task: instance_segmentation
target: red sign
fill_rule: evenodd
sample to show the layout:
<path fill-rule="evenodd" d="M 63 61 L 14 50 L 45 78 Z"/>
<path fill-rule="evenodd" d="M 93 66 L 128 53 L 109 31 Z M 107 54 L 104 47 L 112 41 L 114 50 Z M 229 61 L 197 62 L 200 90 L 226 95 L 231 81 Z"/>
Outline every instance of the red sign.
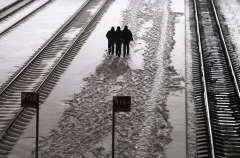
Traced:
<path fill-rule="evenodd" d="M 25 107 L 36 108 L 39 106 L 39 93 L 35 92 L 21 92 L 21 107 Z"/>
<path fill-rule="evenodd" d="M 129 96 L 114 96 L 113 99 L 113 104 L 114 112 L 130 112 L 131 110 L 131 97 Z"/>

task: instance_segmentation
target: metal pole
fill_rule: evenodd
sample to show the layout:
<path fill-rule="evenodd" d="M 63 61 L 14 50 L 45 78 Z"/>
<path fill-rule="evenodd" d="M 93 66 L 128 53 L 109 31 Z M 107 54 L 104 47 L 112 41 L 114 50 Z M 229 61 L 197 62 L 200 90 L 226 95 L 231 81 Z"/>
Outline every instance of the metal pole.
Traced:
<path fill-rule="evenodd" d="M 34 157 L 38 158 L 38 144 L 39 130 L 39 103 L 37 106 L 37 111 L 36 124 L 36 156 Z"/>
<path fill-rule="evenodd" d="M 113 118 L 112 129 L 112 158 L 114 158 L 114 142 L 115 128 L 115 111 L 114 107 L 115 109 L 114 104 L 113 102 L 113 116 L 112 120 Z M 114 100 L 113 99 L 113 101 L 114 101 Z"/>

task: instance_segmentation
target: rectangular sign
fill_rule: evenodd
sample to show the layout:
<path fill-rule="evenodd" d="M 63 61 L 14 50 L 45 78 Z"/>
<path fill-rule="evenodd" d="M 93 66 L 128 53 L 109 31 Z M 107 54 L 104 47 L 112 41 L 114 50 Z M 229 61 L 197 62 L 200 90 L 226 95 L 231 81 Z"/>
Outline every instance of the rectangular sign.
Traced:
<path fill-rule="evenodd" d="M 36 108 L 39 106 L 39 93 L 35 92 L 21 92 L 21 107 L 25 107 Z"/>
<path fill-rule="evenodd" d="M 113 104 L 114 112 L 130 112 L 131 108 L 131 97 L 129 96 L 114 96 L 113 99 Z"/>

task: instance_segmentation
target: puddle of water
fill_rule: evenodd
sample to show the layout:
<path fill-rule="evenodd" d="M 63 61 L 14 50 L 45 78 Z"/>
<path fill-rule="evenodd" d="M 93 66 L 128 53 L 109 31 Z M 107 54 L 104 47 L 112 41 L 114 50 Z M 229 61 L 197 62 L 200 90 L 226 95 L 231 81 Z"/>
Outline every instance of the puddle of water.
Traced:
<path fill-rule="evenodd" d="M 48 135 L 50 130 L 56 125 L 62 113 L 67 106 L 68 101 L 72 98 L 75 93 L 79 93 L 84 85 L 83 79 L 93 73 L 98 65 L 100 65 L 106 56 L 106 52 L 104 51 L 107 47 L 106 33 L 112 26 L 116 26 L 120 25 L 121 19 L 121 11 L 124 10 L 127 5 L 127 0 L 122 0 L 120 1 L 116 1 L 108 10 L 99 23 L 96 28 L 89 37 L 81 49 L 78 54 L 72 62 L 48 97 L 43 105 L 41 105 L 40 116 L 40 129 L 39 133 L 40 137 Z M 35 135 L 36 121 L 34 118 L 28 126 L 27 129 L 9 156 L 11 158 L 15 158 L 21 155 L 21 157 L 29 157 L 33 148 L 35 147 Z"/>
<path fill-rule="evenodd" d="M 178 91 L 174 92 L 168 97 L 167 104 L 169 111 L 170 116 L 169 121 L 170 121 L 173 128 L 171 135 L 172 141 L 168 146 L 168 148 L 166 152 L 168 157 L 173 158 L 185 158 L 186 156 L 186 137 L 185 108 L 185 90 L 181 90 L 183 91 Z M 185 29 L 184 16 L 179 16 L 181 17 L 176 17 L 177 22 L 179 23 L 175 23 L 175 32 L 174 39 L 176 42 L 174 46 L 174 48 L 171 54 L 172 54 L 172 66 L 174 66 L 174 68 L 179 74 L 179 78 L 183 77 L 185 73 Z M 178 8 L 176 8 L 176 4 L 181 5 L 185 3 L 183 2 L 179 2 L 179 0 L 176 1 L 178 2 L 173 3 L 173 11 Z M 181 82 L 181 87 L 185 87 L 185 83 Z M 185 6 L 181 7 L 177 6 L 180 8 L 185 8 L 183 7 Z"/>

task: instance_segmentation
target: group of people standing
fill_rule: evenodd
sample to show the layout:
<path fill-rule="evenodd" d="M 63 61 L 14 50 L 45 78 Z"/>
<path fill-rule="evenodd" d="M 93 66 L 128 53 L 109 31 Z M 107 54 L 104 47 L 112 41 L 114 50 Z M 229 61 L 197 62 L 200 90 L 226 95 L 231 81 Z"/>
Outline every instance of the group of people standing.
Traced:
<path fill-rule="evenodd" d="M 114 43 L 116 46 L 116 56 L 120 57 L 121 55 L 122 43 L 123 45 L 123 57 L 126 57 L 124 56 L 129 55 L 129 47 L 130 41 L 134 40 L 133 39 L 131 31 L 128 29 L 128 25 L 127 27 L 126 25 L 122 31 L 118 25 L 116 32 L 114 27 L 113 27 L 107 32 L 106 36 L 108 40 L 108 54 L 110 55 L 114 55 Z"/>

